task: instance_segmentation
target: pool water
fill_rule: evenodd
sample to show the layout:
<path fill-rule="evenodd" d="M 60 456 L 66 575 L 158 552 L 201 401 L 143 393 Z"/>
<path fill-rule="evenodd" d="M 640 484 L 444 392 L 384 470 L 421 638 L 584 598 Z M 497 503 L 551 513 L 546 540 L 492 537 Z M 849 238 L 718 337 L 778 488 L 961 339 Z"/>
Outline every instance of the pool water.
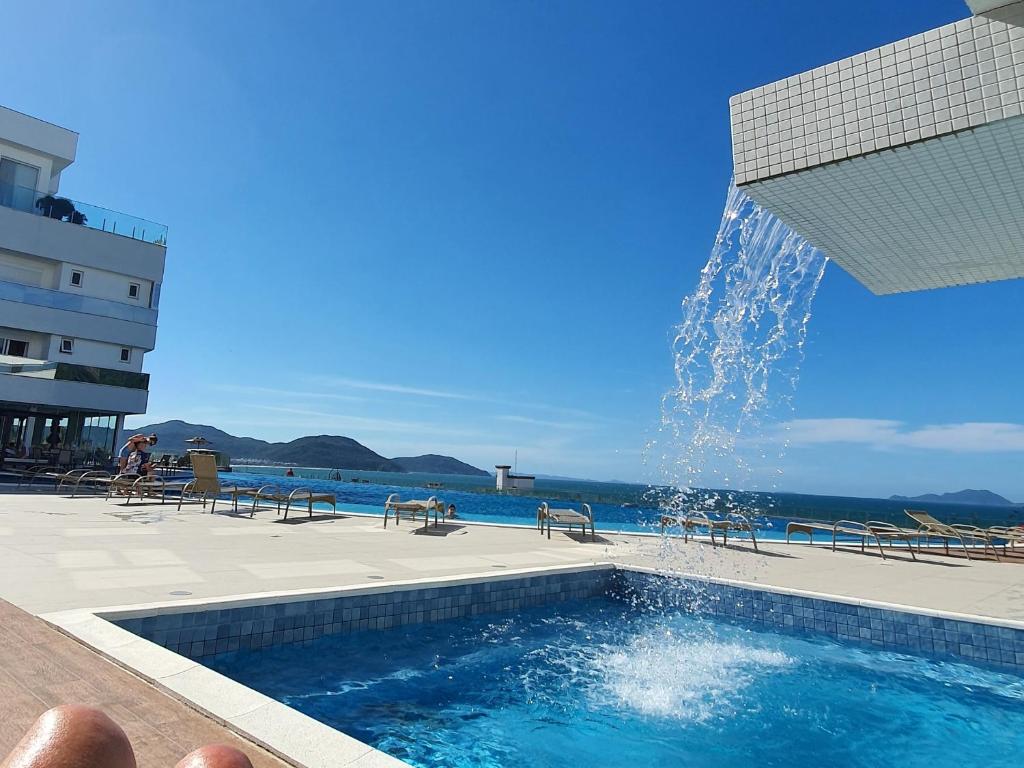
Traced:
<path fill-rule="evenodd" d="M 463 768 L 543 768 L 568 765 L 607 768 L 622 766 L 780 766 L 828 764 L 833 767 L 894 765 L 939 768 L 1007 764 L 1019 760 L 1024 740 L 1024 678 L 964 664 L 850 647 L 825 639 L 774 633 L 687 614 L 644 611 L 614 598 L 597 598 L 559 606 L 382 631 L 329 636 L 304 644 L 222 654 L 205 661 L 212 668 L 415 766 Z"/>

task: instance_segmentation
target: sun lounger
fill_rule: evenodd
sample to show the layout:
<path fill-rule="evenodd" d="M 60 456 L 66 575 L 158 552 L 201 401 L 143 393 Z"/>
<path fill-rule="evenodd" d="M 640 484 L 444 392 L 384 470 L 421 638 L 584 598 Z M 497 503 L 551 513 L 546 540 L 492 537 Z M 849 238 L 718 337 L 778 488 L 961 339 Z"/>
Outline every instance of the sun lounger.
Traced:
<path fill-rule="evenodd" d="M 34 485 L 37 480 L 52 480 L 57 484 L 61 478 L 70 473 L 67 469 L 62 469 L 52 464 L 41 464 L 32 466 L 24 470 L 13 470 L 19 477 L 19 487 L 23 484 Z M 85 471 L 83 470 L 70 470 L 72 472 Z"/>
<path fill-rule="evenodd" d="M 999 557 L 991 534 L 980 528 L 968 525 L 949 525 L 938 520 L 928 513 L 923 511 L 907 509 L 906 514 L 919 524 L 919 544 L 918 551 L 921 551 L 920 539 L 938 538 L 943 542 L 946 554 L 949 554 L 949 545 L 950 539 L 959 542 L 968 560 L 972 559 L 966 543 L 969 540 L 982 541 L 984 551 L 991 547 L 997 562 Z"/>
<path fill-rule="evenodd" d="M 314 492 L 308 488 L 296 488 L 289 491 L 282 490 L 279 486 L 265 486 L 247 495 L 251 495 L 253 499 L 250 516 L 254 515 L 260 501 L 269 501 L 277 504 L 277 513 L 281 514 L 283 504 L 283 519 L 287 520 L 291 505 L 306 503 L 309 517 L 313 516 L 313 504 L 319 502 L 331 504 L 336 515 L 336 495 L 329 493 L 322 493 Z"/>
<path fill-rule="evenodd" d="M 985 529 L 988 534 L 992 537 L 994 544 L 996 540 L 1002 541 L 1003 553 L 1007 554 L 1007 548 L 1013 549 L 1018 544 L 1024 544 L 1024 527 L 1018 526 L 1014 527 L 992 526 Z"/>
<path fill-rule="evenodd" d="M 836 551 L 840 534 L 860 539 L 862 553 L 866 551 L 866 544 L 869 540 L 875 542 L 882 559 L 887 559 L 882 546 L 882 541 L 888 541 L 891 546 L 894 541 L 906 542 L 912 559 L 917 560 L 913 548 L 913 543 L 919 536 L 917 531 L 900 528 L 890 523 L 875 521 L 864 523 L 846 520 L 840 520 L 833 523 L 822 523 L 803 521 L 792 521 L 787 524 L 786 533 L 786 542 L 790 543 L 791 534 L 807 534 L 812 544 L 814 531 L 829 532 L 832 539 L 832 550 Z"/>
<path fill-rule="evenodd" d="M 438 526 L 439 518 L 444 514 L 444 504 L 433 495 L 425 500 L 412 499 L 402 502 L 398 493 L 391 493 L 385 503 L 384 527 L 387 527 L 389 515 L 393 514 L 396 526 L 400 523 L 400 519 L 403 514 L 415 520 L 418 515 L 423 514 L 425 528 L 429 523 L 430 512 L 434 512 L 434 525 Z"/>
<path fill-rule="evenodd" d="M 582 533 L 586 536 L 586 527 L 590 527 L 592 540 L 596 540 L 596 534 L 593 517 L 593 513 L 589 504 L 583 502 L 581 512 L 570 508 L 552 508 L 544 501 L 538 509 L 538 526 L 543 534 L 546 527 L 547 538 L 551 538 L 551 528 L 553 524 L 566 525 L 571 533 L 574 525 L 580 525 Z"/>
<path fill-rule="evenodd" d="M 253 487 L 231 486 L 225 486 L 221 484 L 214 455 L 210 454 L 191 453 L 190 456 L 194 478 L 186 484 L 179 498 L 178 510 L 180 510 L 182 502 L 188 498 L 201 500 L 205 510 L 206 500 L 211 499 L 211 514 L 214 513 L 219 494 L 230 496 L 233 504 L 233 511 L 238 512 L 238 499 L 250 497 L 263 489 Z"/>
<path fill-rule="evenodd" d="M 712 545 L 716 544 L 716 535 L 722 534 L 723 546 L 726 546 L 729 533 L 749 533 L 754 549 L 758 551 L 756 536 L 756 529 L 746 516 L 735 512 L 727 513 L 722 515 L 708 514 L 699 510 L 676 514 L 662 514 L 661 519 L 661 526 L 663 534 L 667 527 L 678 527 L 682 529 L 685 541 L 700 529 L 706 530 L 711 539 Z"/>
<path fill-rule="evenodd" d="M 164 478 L 150 475 L 140 475 L 132 473 L 125 473 L 112 478 L 97 477 L 89 481 L 108 488 L 106 496 L 108 500 L 113 496 L 125 497 L 125 505 L 130 504 L 132 499 L 159 498 L 161 503 L 167 503 L 167 491 L 178 492 L 180 496 L 185 494 L 192 481 L 184 482 L 167 482 Z"/>
<path fill-rule="evenodd" d="M 98 490 L 105 487 L 105 481 L 112 477 L 110 473 L 104 470 L 74 470 L 63 475 L 57 480 L 56 488 L 59 493 L 63 487 L 69 487 L 71 491 L 71 496 L 75 497 L 80 490 L 84 487 Z"/>

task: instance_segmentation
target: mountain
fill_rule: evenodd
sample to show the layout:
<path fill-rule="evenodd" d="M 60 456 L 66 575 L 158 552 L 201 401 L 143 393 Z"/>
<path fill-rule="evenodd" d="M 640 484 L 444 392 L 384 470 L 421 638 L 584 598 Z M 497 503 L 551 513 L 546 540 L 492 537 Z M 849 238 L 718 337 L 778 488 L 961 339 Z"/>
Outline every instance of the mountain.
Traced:
<path fill-rule="evenodd" d="M 403 472 L 418 472 L 436 474 L 465 475 L 490 477 L 490 473 L 460 461 L 451 457 L 434 454 L 427 454 L 422 456 L 410 457 L 396 457 L 390 460 L 398 465 Z"/>
<path fill-rule="evenodd" d="M 423 456 L 389 459 L 348 437 L 327 435 L 307 436 L 285 443 L 273 443 L 249 437 L 237 437 L 211 426 L 173 420 L 126 431 L 132 433 L 157 434 L 160 439 L 155 452 L 183 453 L 189 445 L 185 441 L 198 435 L 207 438 L 210 448 L 220 451 L 235 459 L 244 459 L 249 461 L 371 471 L 398 472 L 416 471 L 443 474 L 487 475 L 488 473 L 451 457 L 428 454 Z"/>
<path fill-rule="evenodd" d="M 1014 506 L 1013 502 L 988 490 L 980 490 L 966 489 L 961 491 L 941 494 L 925 494 L 911 497 L 896 495 L 891 496 L 890 500 L 967 504 L 985 506 Z"/>

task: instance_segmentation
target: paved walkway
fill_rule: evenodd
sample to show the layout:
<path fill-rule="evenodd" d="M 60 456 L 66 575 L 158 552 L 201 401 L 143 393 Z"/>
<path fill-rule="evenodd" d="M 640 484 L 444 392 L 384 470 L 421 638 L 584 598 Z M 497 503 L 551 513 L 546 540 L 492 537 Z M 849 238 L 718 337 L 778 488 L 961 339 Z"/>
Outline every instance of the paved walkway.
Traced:
<path fill-rule="evenodd" d="M 75 499 L 43 494 L 0 494 L 0 597 L 37 614 L 62 610 L 358 584 L 470 573 L 492 573 L 501 569 L 612 561 L 948 611 L 1024 620 L 1024 569 L 1009 562 L 999 563 L 926 553 L 913 563 L 907 554 L 896 552 L 886 560 L 851 550 L 832 553 L 827 547 L 763 543 L 758 554 L 744 541 L 725 549 L 698 542 L 621 535 L 600 536 L 597 544 L 556 531 L 550 540 L 533 529 L 451 523 L 428 531 L 408 522 L 384 529 L 381 518 L 347 515 L 290 518 L 282 523 L 272 509 L 258 511 L 255 517 L 205 513 L 199 505 L 187 506 L 177 513 L 173 504 L 118 504 L 95 498 Z"/>

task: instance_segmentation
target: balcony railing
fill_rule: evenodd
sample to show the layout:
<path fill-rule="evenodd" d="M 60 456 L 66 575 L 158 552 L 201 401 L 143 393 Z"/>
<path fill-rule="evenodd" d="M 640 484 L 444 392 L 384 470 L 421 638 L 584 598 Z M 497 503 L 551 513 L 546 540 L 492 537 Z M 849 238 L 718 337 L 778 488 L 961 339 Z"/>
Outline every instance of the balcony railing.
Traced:
<path fill-rule="evenodd" d="M 46 379 L 95 384 L 133 389 L 148 390 L 149 374 L 81 365 L 7 356 L 1 356 L 0 361 L 0 374 L 6 374 Z"/>
<path fill-rule="evenodd" d="M 0 280 L 0 301 L 6 300 L 41 307 L 71 311 L 127 321 L 153 326 L 157 325 L 157 311 L 147 307 L 135 306 L 111 300 L 75 294 Z"/>
<path fill-rule="evenodd" d="M 140 218 L 26 187 L 0 183 L 0 206 L 14 209 L 41 216 L 127 237 L 166 247 L 167 226 Z"/>

